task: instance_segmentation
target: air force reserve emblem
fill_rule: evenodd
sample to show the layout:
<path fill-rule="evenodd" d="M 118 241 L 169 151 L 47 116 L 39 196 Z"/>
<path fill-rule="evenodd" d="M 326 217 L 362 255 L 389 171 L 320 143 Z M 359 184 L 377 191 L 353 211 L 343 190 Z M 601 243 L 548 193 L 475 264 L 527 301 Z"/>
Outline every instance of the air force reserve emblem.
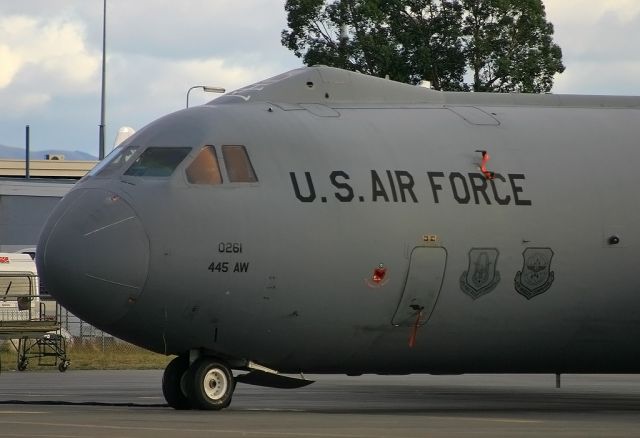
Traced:
<path fill-rule="evenodd" d="M 468 270 L 463 273 L 460 278 L 460 286 L 463 292 L 470 296 L 474 300 L 494 290 L 500 280 L 500 273 L 496 270 L 499 251 L 494 248 L 472 248 L 469 252 L 469 263 Z"/>
<path fill-rule="evenodd" d="M 550 248 L 527 248 L 523 253 L 523 266 L 521 271 L 518 271 L 515 277 L 515 290 L 529 300 L 530 299 L 547 291 L 551 286 L 554 280 L 554 273 L 551 269 L 551 263 L 554 253 Z"/>

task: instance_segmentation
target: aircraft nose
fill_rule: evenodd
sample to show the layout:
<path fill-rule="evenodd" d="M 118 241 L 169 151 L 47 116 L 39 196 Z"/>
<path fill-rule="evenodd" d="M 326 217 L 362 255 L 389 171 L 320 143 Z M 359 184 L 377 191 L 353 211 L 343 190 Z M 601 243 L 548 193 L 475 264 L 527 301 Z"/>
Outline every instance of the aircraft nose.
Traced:
<path fill-rule="evenodd" d="M 139 219 L 130 205 L 118 194 L 102 189 L 76 189 L 67 195 L 49 219 L 43 230 L 38 247 L 37 258 L 38 271 L 43 278 L 49 292 L 67 309 L 82 319 L 101 328 L 105 327 L 123 317 L 136 302 L 143 288 L 147 277 L 149 258 L 149 240 Z"/>

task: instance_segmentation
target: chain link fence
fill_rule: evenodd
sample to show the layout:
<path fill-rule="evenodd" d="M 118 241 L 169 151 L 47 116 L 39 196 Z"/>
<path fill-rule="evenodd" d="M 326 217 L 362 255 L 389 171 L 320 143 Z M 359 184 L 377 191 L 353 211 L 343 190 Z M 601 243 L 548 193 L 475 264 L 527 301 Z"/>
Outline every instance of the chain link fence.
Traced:
<path fill-rule="evenodd" d="M 38 294 L 36 289 L 37 279 L 30 275 L 0 275 L 0 293 L 5 292 L 0 298 L 0 371 L 38 369 L 54 366 L 65 372 L 67 362 L 71 369 L 162 369 L 172 358 L 151 352 L 115 337 L 89 324 L 62 307 L 51 296 Z"/>
<path fill-rule="evenodd" d="M 133 351 L 139 349 L 139 347 L 115 337 L 95 327 L 79 318 L 59 305 L 61 330 L 61 334 L 65 339 L 69 348 L 79 349 L 83 348 L 105 352 L 111 349 L 116 349 L 123 352 L 129 350 Z"/>

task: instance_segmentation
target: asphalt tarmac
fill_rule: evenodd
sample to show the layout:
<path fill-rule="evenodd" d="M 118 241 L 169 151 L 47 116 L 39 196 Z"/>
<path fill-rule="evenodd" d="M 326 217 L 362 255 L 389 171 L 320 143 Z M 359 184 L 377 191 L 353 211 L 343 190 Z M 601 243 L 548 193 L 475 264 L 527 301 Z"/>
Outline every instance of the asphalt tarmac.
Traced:
<path fill-rule="evenodd" d="M 305 437 L 360 438 L 395 437 L 625 437 L 640 436 L 640 376 L 563 376 L 561 389 L 555 389 L 555 377 L 551 375 L 443 376 L 368 376 L 356 377 L 334 376 L 306 376 L 318 380 L 315 384 L 296 390 L 272 389 L 238 385 L 230 408 L 221 412 L 179 411 L 166 407 L 160 388 L 162 371 L 70 371 L 64 372 L 3 372 L 0 376 L 0 437 L 83 437 Z"/>

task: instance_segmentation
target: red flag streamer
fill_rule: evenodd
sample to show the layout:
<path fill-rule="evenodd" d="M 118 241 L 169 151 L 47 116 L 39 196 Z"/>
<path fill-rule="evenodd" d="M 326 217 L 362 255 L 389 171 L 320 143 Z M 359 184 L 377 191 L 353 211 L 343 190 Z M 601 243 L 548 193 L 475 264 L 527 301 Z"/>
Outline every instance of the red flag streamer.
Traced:
<path fill-rule="evenodd" d="M 419 328 L 419 324 L 422 316 L 422 310 L 420 310 L 417 315 L 417 317 L 412 328 L 411 334 L 409 340 L 409 348 L 413 348 L 415 346 L 418 328 Z"/>
<path fill-rule="evenodd" d="M 483 174 L 487 180 L 491 180 L 495 178 L 495 173 L 491 171 L 487 170 L 486 165 L 490 159 L 490 156 L 487 151 L 483 150 L 479 150 L 475 151 L 478 152 L 482 154 L 482 161 L 480 167 L 480 169 Z"/>

